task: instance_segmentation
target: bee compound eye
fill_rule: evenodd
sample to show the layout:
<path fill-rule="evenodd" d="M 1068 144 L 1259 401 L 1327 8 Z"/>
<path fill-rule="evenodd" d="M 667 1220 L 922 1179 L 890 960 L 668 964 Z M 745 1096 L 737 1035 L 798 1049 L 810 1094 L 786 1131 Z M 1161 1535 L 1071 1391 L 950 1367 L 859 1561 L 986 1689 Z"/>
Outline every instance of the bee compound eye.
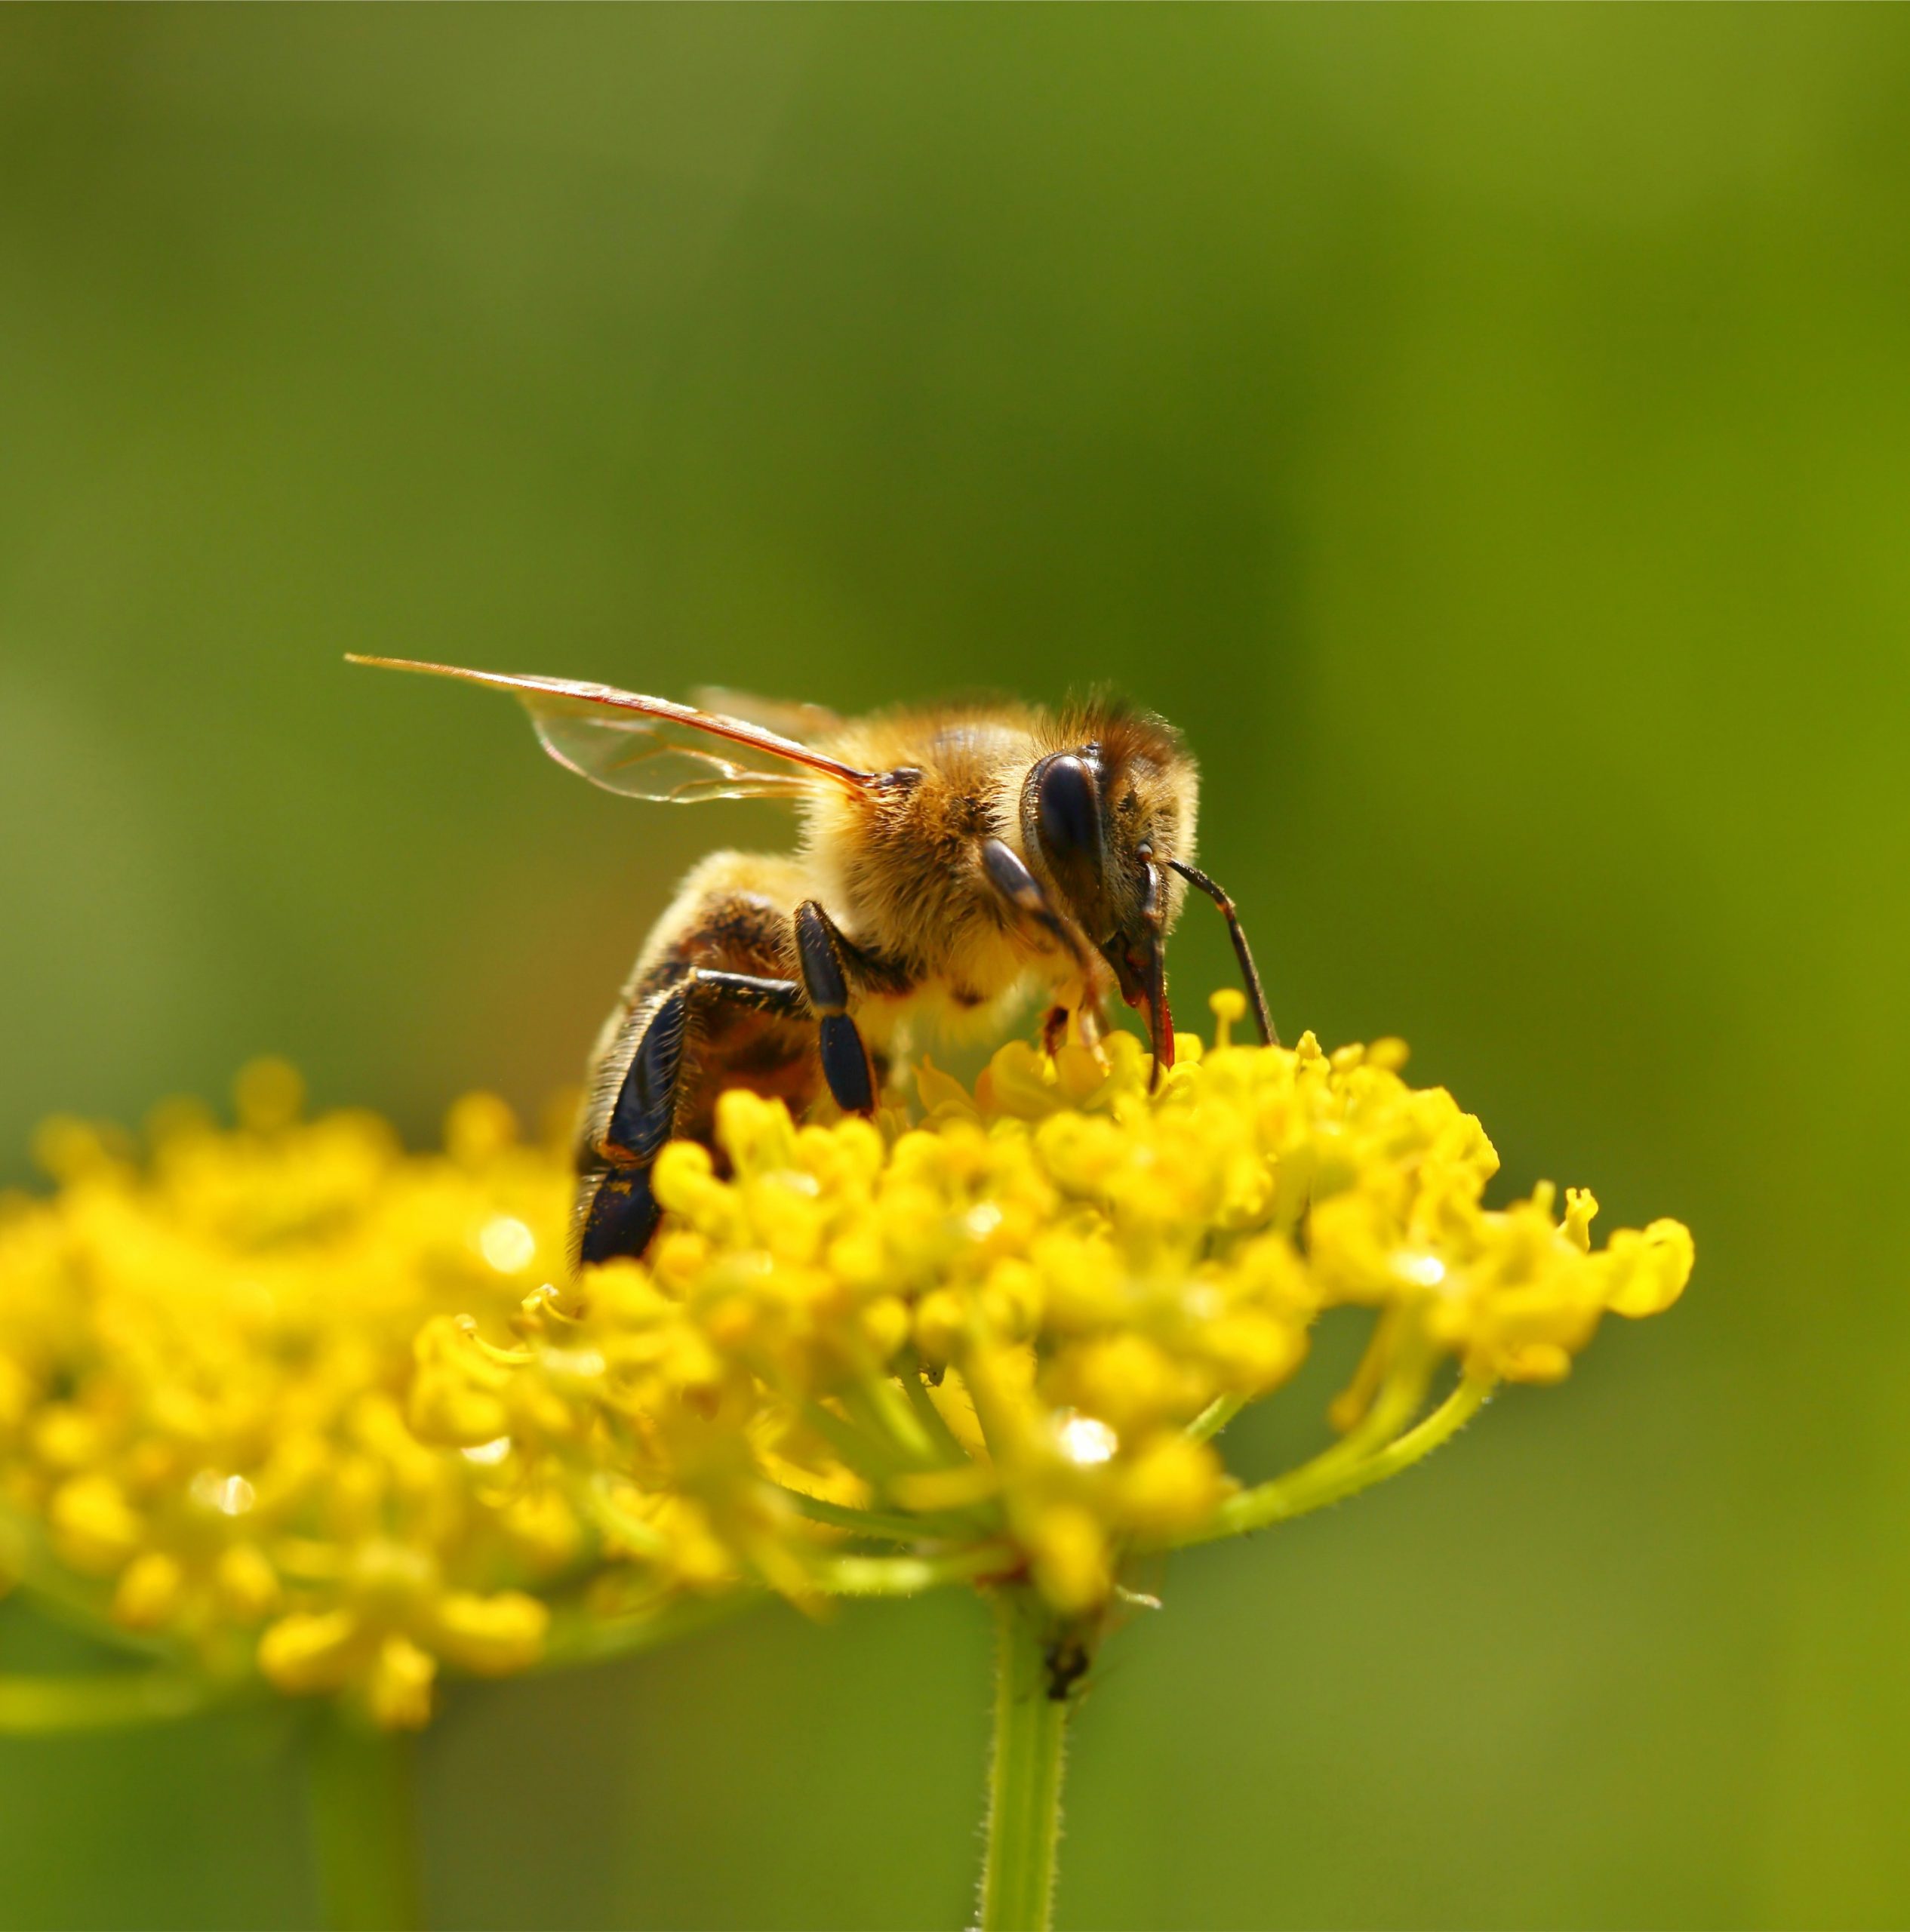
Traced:
<path fill-rule="evenodd" d="M 1051 855 L 1099 855 L 1101 842 L 1101 819 L 1096 773 L 1086 761 L 1077 755 L 1063 754 L 1047 759 L 1037 783 L 1037 815 L 1039 832 L 1044 847 Z"/>

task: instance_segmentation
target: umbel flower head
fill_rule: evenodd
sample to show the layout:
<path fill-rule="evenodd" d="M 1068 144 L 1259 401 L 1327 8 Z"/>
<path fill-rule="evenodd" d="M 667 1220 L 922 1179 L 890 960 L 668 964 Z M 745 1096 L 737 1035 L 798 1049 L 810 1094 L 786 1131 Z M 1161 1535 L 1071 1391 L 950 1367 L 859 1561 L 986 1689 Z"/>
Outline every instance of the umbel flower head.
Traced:
<path fill-rule="evenodd" d="M 1309 1034 L 1293 1050 L 1229 1045 L 1240 996 L 1221 994 L 1216 1047 L 1185 1035 L 1157 1093 L 1138 1043 L 1117 1035 L 1101 1057 L 1069 1043 L 1052 1060 L 1018 1042 L 998 1051 L 971 1093 L 924 1063 L 916 1074 L 921 1117 L 796 1125 L 780 1105 L 740 1090 L 721 1097 L 717 1121 L 725 1169 L 690 1143 L 666 1148 L 654 1184 L 669 1215 L 647 1259 L 589 1269 L 572 1288 L 529 1298 L 506 1334 L 489 1335 L 477 1310 L 438 1318 L 422 1334 L 408 1416 L 425 1439 L 466 1444 L 504 1437 L 555 1491 L 578 1497 L 622 1546 L 706 1583 L 752 1577 L 804 1601 L 833 1593 L 912 1590 L 940 1580 L 1030 1581 L 1061 1619 L 1095 1619 L 1133 1557 L 1259 1527 L 1347 1494 L 1415 1460 L 1462 1425 L 1498 1382 L 1556 1382 L 1608 1312 L 1638 1317 L 1669 1306 L 1691 1271 L 1691 1238 L 1670 1220 L 1592 1246 L 1591 1195 L 1545 1187 L 1505 1208 L 1483 1204 L 1498 1159 L 1480 1124 L 1442 1090 L 1410 1088 L 1398 1041 L 1323 1053 Z M 1309 1465 L 1250 1488 L 1229 1473 L 1216 1438 L 1233 1414 L 1293 1374 L 1322 1311 L 1348 1304 L 1372 1311 L 1370 1346 L 1333 1416 L 1340 1439 Z"/>
<path fill-rule="evenodd" d="M 408 1156 L 383 1121 L 358 1112 L 301 1119 L 297 1076 L 269 1062 L 241 1077 L 235 1131 L 186 1106 L 161 1111 L 144 1146 L 72 1121 L 49 1123 L 37 1150 L 60 1185 L 52 1199 L 0 1201 L 0 1568 L 68 1614 L 174 1659 L 203 1684 L 348 1694 L 387 1727 L 423 1723 L 440 1666 L 485 1675 L 524 1669 L 547 1651 L 555 1605 L 602 1577 L 600 1539 L 567 1496 L 497 1441 L 454 1450 L 420 1441 L 404 1417 L 417 1332 L 439 1310 L 499 1318 L 560 1268 L 570 1180 L 557 1147 L 522 1142 L 503 1102 L 474 1095 L 452 1109 L 443 1153 Z"/>
<path fill-rule="evenodd" d="M 1484 1205 L 1497 1158 L 1481 1126 L 1445 1093 L 1405 1084 L 1403 1048 L 1234 1048 L 1239 995 L 1219 995 L 1216 1045 L 1185 1035 L 1157 1093 L 1137 1042 L 1001 1049 L 971 1091 L 923 1062 L 914 1113 L 797 1125 L 779 1103 L 734 1091 L 718 1112 L 722 1165 L 690 1143 L 665 1149 L 654 1180 L 668 1214 L 649 1257 L 564 1277 L 559 1258 L 571 1180 L 557 1145 L 521 1141 L 503 1103 L 478 1095 L 452 1109 L 443 1152 L 408 1155 L 376 1117 L 347 1112 L 302 1119 L 297 1076 L 269 1063 L 243 1077 L 235 1130 L 183 1107 L 165 1111 L 141 1149 L 106 1131 L 55 1121 L 39 1145 L 57 1193 L 0 1201 L 0 1567 L 49 1605 L 170 1661 L 174 1683 L 344 1696 L 387 1727 L 423 1723 L 441 1669 L 491 1675 L 651 1643 L 766 1586 L 811 1607 L 835 1594 L 909 1593 L 949 1581 L 1029 1583 L 1062 1623 L 1093 1629 L 1133 1558 L 1266 1525 L 1348 1494 L 1413 1463 L 1459 1427 L 1499 1381 L 1555 1381 L 1608 1311 L 1635 1317 L 1667 1307 L 1690 1272 L 1690 1236 L 1668 1220 L 1592 1245 L 1589 1194 Z M 1339 1438 L 1309 1464 L 1250 1487 L 1228 1471 L 1217 1439 L 1231 1417 L 1293 1374 L 1324 1310 L 1370 1310 L 1370 1344 L 1331 1417 Z M 0 1721 L 45 1721 L 50 1703 L 0 1684 Z"/>

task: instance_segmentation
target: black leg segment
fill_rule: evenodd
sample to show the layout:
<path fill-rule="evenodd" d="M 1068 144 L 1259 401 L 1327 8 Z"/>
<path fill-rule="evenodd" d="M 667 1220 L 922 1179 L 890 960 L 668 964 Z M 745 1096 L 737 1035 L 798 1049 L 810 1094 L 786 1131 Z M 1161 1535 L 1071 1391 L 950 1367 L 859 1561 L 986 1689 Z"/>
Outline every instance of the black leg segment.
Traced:
<path fill-rule="evenodd" d="M 604 1129 L 582 1155 L 580 1189 L 583 1198 L 577 1259 L 583 1264 L 643 1254 L 661 1216 L 651 1186 L 651 1165 L 676 1126 L 684 1088 L 685 1051 L 694 1008 L 716 1003 L 738 1005 L 786 1018 L 800 1018 L 808 1011 L 801 988 L 793 980 L 691 968 L 654 1005 L 619 1089 Z"/>
<path fill-rule="evenodd" d="M 983 875 L 1017 918 L 1049 935 L 1066 950 L 1079 979 L 1083 995 L 1079 1014 L 1084 1041 L 1096 1053 L 1106 1025 L 1100 1001 L 1107 971 L 1075 921 L 1063 912 L 1019 854 L 1000 838 L 989 838 L 980 844 L 979 855 Z M 1057 1008 L 1044 1024 L 1042 1038 L 1050 1054 L 1058 1047 L 1067 1016 L 1064 1009 Z"/>
<path fill-rule="evenodd" d="M 682 985 L 667 994 L 654 1012 L 622 1084 L 606 1132 L 607 1151 L 621 1160 L 648 1162 L 669 1137 L 674 1122 L 687 1017 L 688 986 Z"/>
<path fill-rule="evenodd" d="M 804 1013 L 805 1004 L 800 987 L 792 980 L 697 968 L 688 976 L 690 987 L 704 996 L 785 1018 L 798 1017 Z"/>
<path fill-rule="evenodd" d="M 859 1029 L 848 1012 L 850 989 L 843 938 L 818 902 L 809 900 L 798 907 L 793 920 L 798 965 L 808 1003 L 818 1017 L 820 1063 L 832 1095 L 844 1112 L 869 1115 L 875 1105 L 875 1072 Z"/>
<path fill-rule="evenodd" d="M 585 1214 L 578 1254 L 579 1263 L 589 1265 L 618 1257 L 641 1256 L 654 1233 L 661 1211 L 651 1188 L 651 1168 L 647 1164 L 609 1171 L 597 1183 Z"/>
<path fill-rule="evenodd" d="M 824 1014 L 819 1021 L 819 1045 L 823 1072 L 832 1095 L 845 1112 L 872 1114 L 875 1104 L 873 1071 L 866 1048 L 854 1020 L 845 1014 Z"/>
<path fill-rule="evenodd" d="M 839 934 L 818 903 L 810 900 L 798 906 L 794 922 L 800 972 L 810 1004 L 819 1016 L 845 1013 L 849 1002 L 849 991 Z"/>
<path fill-rule="evenodd" d="M 1047 894 L 1021 858 L 1000 838 L 989 838 L 983 844 L 980 851 L 985 873 L 992 884 L 1015 910 L 1066 943 L 1072 939 L 1049 901 Z"/>
<path fill-rule="evenodd" d="M 604 1139 L 603 1152 L 617 1163 L 653 1159 L 674 1128 L 690 1006 L 714 1002 L 740 1005 L 785 1017 L 798 1017 L 805 1010 L 801 989 L 792 981 L 695 968 L 656 1006 L 623 1080 Z"/>
<path fill-rule="evenodd" d="M 865 968 L 818 903 L 807 900 L 793 915 L 794 939 L 800 979 L 788 979 L 687 964 L 666 966 L 626 1024 L 641 1031 L 606 1112 L 596 1114 L 580 1153 L 577 1260 L 583 1265 L 644 1252 L 661 1217 L 650 1182 L 651 1167 L 663 1148 L 691 1114 L 701 1119 L 687 1084 L 721 1078 L 725 1030 L 697 1031 L 697 1016 L 713 1008 L 743 1008 L 781 1020 L 817 1022 L 820 1067 L 833 1097 L 845 1112 L 872 1114 L 877 1097 L 875 1068 L 857 1024 L 849 1014 L 850 959 Z M 690 1051 L 693 1035 L 703 1044 L 695 1054 Z"/>

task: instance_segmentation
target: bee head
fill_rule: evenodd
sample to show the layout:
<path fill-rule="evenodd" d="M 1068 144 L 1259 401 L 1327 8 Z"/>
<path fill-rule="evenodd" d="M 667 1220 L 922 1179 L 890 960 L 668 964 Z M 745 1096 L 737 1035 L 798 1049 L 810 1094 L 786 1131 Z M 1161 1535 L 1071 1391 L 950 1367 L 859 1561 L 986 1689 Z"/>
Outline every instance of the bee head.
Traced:
<path fill-rule="evenodd" d="M 1020 801 L 1023 842 L 1065 909 L 1112 968 L 1124 999 L 1143 1016 L 1158 1066 L 1173 1063 L 1173 1031 L 1165 983 L 1164 940 L 1179 910 L 1183 888 L 1167 862 L 1192 858 L 1197 789 L 1195 767 L 1173 729 L 1158 720 L 1103 709 L 1083 721 L 1081 741 L 1038 759 L 1028 772 Z"/>

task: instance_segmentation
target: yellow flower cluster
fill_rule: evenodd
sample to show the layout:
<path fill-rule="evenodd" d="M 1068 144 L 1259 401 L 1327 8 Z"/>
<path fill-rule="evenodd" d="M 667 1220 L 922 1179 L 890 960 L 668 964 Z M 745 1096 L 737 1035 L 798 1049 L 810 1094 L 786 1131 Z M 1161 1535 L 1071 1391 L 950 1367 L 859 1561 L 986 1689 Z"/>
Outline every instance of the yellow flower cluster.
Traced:
<path fill-rule="evenodd" d="M 1608 1311 L 1638 1316 L 1675 1300 L 1691 1269 L 1690 1237 L 1669 1221 L 1592 1247 L 1589 1194 L 1482 1205 L 1497 1159 L 1481 1128 L 1443 1091 L 1409 1088 L 1398 1042 L 1324 1052 L 1228 1044 L 1241 1001 L 1223 994 L 1216 1047 L 1186 1035 L 1158 1094 L 1137 1042 L 1001 1049 L 971 1091 L 923 1063 L 914 1113 L 798 1126 L 780 1104 L 735 1091 L 719 1102 L 720 1163 L 693 1143 L 667 1146 L 654 1174 L 668 1216 L 649 1257 L 564 1278 L 561 1259 L 571 1181 L 558 1148 L 521 1140 L 503 1104 L 479 1095 L 453 1109 L 442 1153 L 410 1156 L 374 1116 L 302 1117 L 296 1075 L 266 1063 L 242 1078 L 235 1131 L 177 1107 L 155 1122 L 145 1149 L 76 1122 L 50 1124 L 39 1152 L 61 1185 L 52 1198 L 0 1200 L 0 1565 L 46 1599 L 219 1683 L 349 1695 L 386 1727 L 424 1722 L 440 1666 L 486 1675 L 524 1669 L 550 1653 L 554 1617 L 590 1655 L 765 1583 L 801 1601 L 964 1580 L 1031 1581 L 1062 1620 L 1095 1618 L 1132 1555 L 1262 1526 L 1363 1487 L 1444 1441 L 1499 1380 L 1555 1380 Z M 1344 1304 L 1374 1311 L 1370 1346 L 1333 1417 L 1341 1437 L 1311 1464 L 1250 1489 L 1229 1474 L 1216 1441 L 1229 1418 L 1294 1373 L 1321 1312 Z"/>
<path fill-rule="evenodd" d="M 726 1174 L 695 1144 L 666 1148 L 654 1182 L 670 1217 L 645 1263 L 615 1263 L 523 1306 L 508 1337 L 444 1318 L 421 1337 L 410 1420 L 425 1438 L 469 1444 L 503 1436 L 555 1487 L 593 1497 L 597 1516 L 634 1552 L 674 1561 L 686 1581 L 749 1575 L 795 1595 L 919 1586 L 943 1576 L 1031 1579 L 1062 1616 L 1089 1617 L 1115 1592 L 1125 1556 L 1259 1525 L 1363 1486 L 1441 1441 L 1499 1380 L 1555 1380 L 1607 1310 L 1638 1316 L 1669 1306 L 1690 1272 L 1691 1238 L 1671 1221 L 1590 1247 L 1591 1196 L 1573 1191 L 1560 1219 L 1549 1187 L 1502 1211 L 1481 1204 L 1498 1160 L 1482 1128 L 1444 1091 L 1407 1087 L 1397 1041 L 1324 1054 L 1309 1035 L 1293 1051 L 1226 1044 L 1239 996 L 1220 995 L 1220 1044 L 1180 1036 L 1178 1064 L 1154 1094 L 1139 1044 L 1116 1035 L 1102 1060 L 1071 1044 L 1052 1060 L 1018 1042 L 998 1052 L 972 1094 L 925 1063 L 917 1074 L 921 1118 L 796 1126 L 780 1106 L 742 1091 L 723 1095 L 717 1115 Z M 1245 1491 L 1227 1474 L 1213 1438 L 1229 1416 L 1293 1374 L 1321 1310 L 1346 1303 L 1376 1310 L 1372 1346 L 1335 1416 L 1343 1441 L 1290 1478 Z M 1431 1418 L 1417 1420 L 1441 1361 L 1457 1361 L 1458 1390 Z"/>
<path fill-rule="evenodd" d="M 539 1657 L 551 1612 L 540 1595 L 577 1570 L 587 1535 L 566 1497 L 515 1468 L 505 1443 L 460 1453 L 420 1444 L 403 1419 L 415 1335 L 435 1312 L 507 1310 L 560 1266 L 569 1181 L 556 1149 L 521 1143 L 503 1103 L 475 1096 L 453 1109 L 442 1155 L 409 1157 L 376 1117 L 345 1112 L 303 1121 L 296 1075 L 263 1063 L 241 1078 L 237 1131 L 176 1106 L 155 1121 L 147 1149 L 72 1121 L 49 1124 L 38 1151 L 62 1185 L 50 1201 L 0 1201 L 0 1564 L 52 1599 L 226 1681 L 257 1669 L 285 1692 L 351 1690 L 386 1726 L 422 1723 L 440 1663 L 481 1674 L 519 1669 Z"/>

